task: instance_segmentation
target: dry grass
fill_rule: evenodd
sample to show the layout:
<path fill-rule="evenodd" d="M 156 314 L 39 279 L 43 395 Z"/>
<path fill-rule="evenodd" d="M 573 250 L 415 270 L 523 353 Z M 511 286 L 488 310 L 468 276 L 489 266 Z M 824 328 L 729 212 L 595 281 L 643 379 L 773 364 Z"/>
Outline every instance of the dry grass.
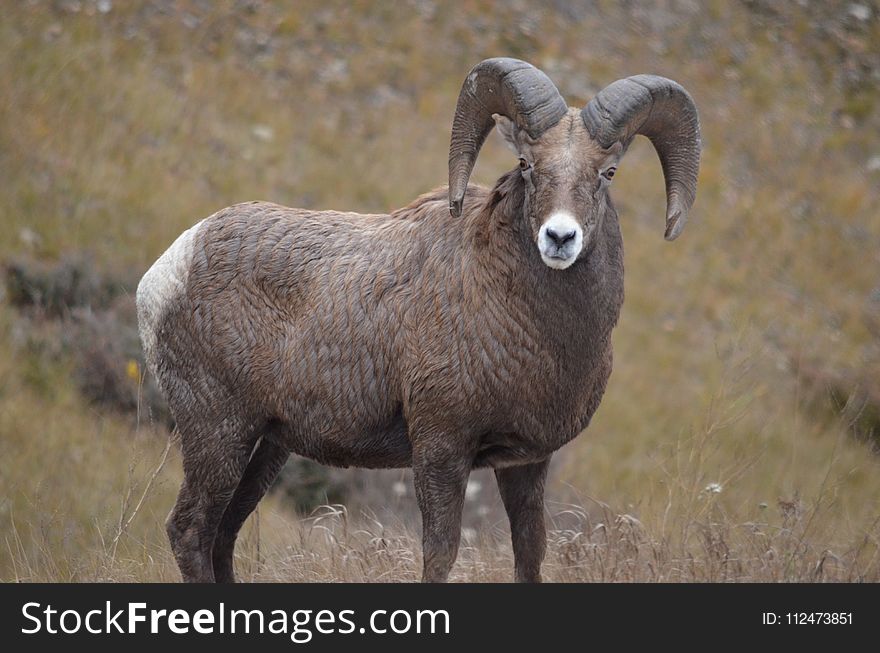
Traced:
<path fill-rule="evenodd" d="M 470 0 L 450 9 L 428 3 L 353 3 L 241 4 L 181 2 L 116 3 L 106 16 L 88 1 L 11 3 L 0 22 L 0 257 L 5 264 L 23 254 L 53 262 L 85 253 L 97 268 L 141 271 L 188 225 L 226 204 L 259 197 L 292 205 L 372 211 L 392 209 L 444 181 L 449 120 L 463 72 L 482 57 L 508 54 L 529 59 L 549 72 L 573 105 L 619 76 L 647 71 L 673 76 L 693 92 L 700 108 L 706 141 L 698 199 L 688 231 L 673 246 L 662 243 L 663 186 L 655 156 L 646 142 L 635 143 L 614 184 L 627 256 L 626 303 L 614 340 L 616 364 L 607 395 L 589 431 L 560 453 L 551 491 L 554 523 L 546 575 L 550 580 L 878 580 L 880 472 L 871 427 L 840 405 L 880 377 L 880 168 L 868 164 L 880 155 L 880 98 L 874 78 L 880 65 L 880 20 L 861 23 L 840 8 L 754 2 L 638 5 L 559 3 L 537 12 L 526 4 Z M 32 580 L 172 580 L 176 577 L 162 530 L 181 473 L 176 448 L 145 492 L 166 444 L 165 429 L 90 406 L 76 390 L 70 351 L 34 335 L 46 326 L 25 320 L 0 296 L 0 578 Z M 419 557 L 411 496 L 398 506 L 380 482 L 370 502 L 300 520 L 275 496 L 262 510 L 259 528 L 249 522 L 238 563 L 244 578 L 258 580 L 411 580 L 417 575 Z M 460 580 L 508 580 L 512 563 L 495 497 L 487 518 L 470 506 L 470 523 L 488 523 L 465 544 L 454 576 Z M 481 158 L 475 177 L 486 184 L 515 163 L 494 140 Z M 393 503 L 395 511 L 371 521 L 360 512 Z"/>
<path fill-rule="evenodd" d="M 877 536 L 860 538 L 835 551 L 816 545 L 811 523 L 824 518 L 818 506 L 807 510 L 796 504 L 779 504 L 786 517 L 778 528 L 765 521 L 732 523 L 724 513 L 709 505 L 707 519 L 691 522 L 687 540 L 679 543 L 651 532 L 633 515 L 616 513 L 604 504 L 596 504 L 591 508 L 551 504 L 548 550 L 542 573 L 546 582 L 877 582 L 880 578 Z M 344 506 L 324 506 L 308 517 L 296 521 L 281 513 L 270 513 L 264 505 L 242 533 L 235 562 L 240 582 L 416 582 L 421 577 L 420 540 L 406 525 L 387 526 L 365 514 L 352 519 Z M 78 562 L 76 572 L 60 567 L 53 542 L 39 539 L 46 533 L 22 535 L 14 523 L 6 542 L 12 563 L 8 579 L 17 582 L 175 582 L 179 577 L 168 547 L 129 542 L 119 553 L 113 543 L 103 540 Z M 514 559 L 502 525 L 476 533 L 466 533 L 450 581 L 455 582 L 511 582 Z M 33 538 L 26 545 L 22 537 Z"/>
<path fill-rule="evenodd" d="M 572 486 L 564 488 L 577 502 L 547 501 L 548 551 L 544 569 L 545 580 L 560 582 L 880 582 L 880 509 L 876 504 L 866 505 L 865 521 L 841 518 L 839 449 L 833 451 L 816 492 L 749 506 L 731 505 L 726 496 L 766 455 L 760 450 L 734 463 L 720 475 L 707 474 L 707 463 L 718 446 L 713 440 L 741 418 L 742 414 L 708 415 L 701 433 L 677 440 L 666 459 L 655 463 L 665 476 L 657 493 L 648 493 L 637 508 L 623 513 L 592 497 L 580 495 Z M 121 459 L 131 461 L 124 480 L 107 475 L 124 469 L 89 470 L 106 485 L 125 489 L 102 504 L 87 479 L 57 478 L 61 464 L 52 464 L 39 483 L 23 522 L 9 513 L 4 538 L 8 580 L 19 582 L 61 581 L 86 582 L 171 582 L 179 578 L 164 536 L 162 511 L 170 506 L 180 473 L 172 433 L 162 447 L 153 428 L 135 426 L 126 440 L 110 438 Z M 410 582 L 420 578 L 420 546 L 417 525 L 387 510 L 381 519 L 367 509 L 354 514 L 344 505 L 325 505 L 307 516 L 297 516 L 276 496 L 267 499 L 241 532 L 235 563 L 240 580 L 252 582 Z M 481 528 L 463 528 L 461 550 L 450 580 L 457 582 L 510 582 L 513 564 L 506 519 L 471 502 L 465 510 L 491 516 L 477 520 Z M 401 516 L 412 514 L 412 505 L 395 507 Z M 114 460 L 117 454 L 98 451 L 100 460 Z M 66 496 L 72 487 L 86 496 Z"/>

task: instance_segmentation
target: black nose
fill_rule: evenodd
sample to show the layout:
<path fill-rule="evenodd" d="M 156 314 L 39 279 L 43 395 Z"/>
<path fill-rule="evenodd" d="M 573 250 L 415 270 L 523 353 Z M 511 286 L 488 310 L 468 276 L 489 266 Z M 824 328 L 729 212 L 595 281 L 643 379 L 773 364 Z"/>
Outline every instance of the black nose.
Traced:
<path fill-rule="evenodd" d="M 546 231 L 547 237 L 558 247 L 560 247 L 571 241 L 575 238 L 576 234 L 575 230 L 570 230 L 560 233 L 549 227 Z"/>

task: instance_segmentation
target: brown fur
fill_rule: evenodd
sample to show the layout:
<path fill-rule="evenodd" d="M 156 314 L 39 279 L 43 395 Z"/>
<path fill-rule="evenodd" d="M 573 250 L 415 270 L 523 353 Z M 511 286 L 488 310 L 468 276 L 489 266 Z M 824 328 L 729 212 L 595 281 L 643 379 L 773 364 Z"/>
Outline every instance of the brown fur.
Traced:
<path fill-rule="evenodd" d="M 444 187 L 387 216 L 305 211 L 262 202 L 234 205 L 206 219 L 194 239 L 192 262 L 185 289 L 156 319 L 156 345 L 147 357 L 179 423 L 186 479 L 167 528 L 184 580 L 231 581 L 234 538 L 291 451 L 335 466 L 413 467 L 418 501 L 424 518 L 424 580 L 445 580 L 456 556 L 465 483 L 472 467 L 493 466 L 511 522 L 518 580 L 539 581 L 544 548 L 543 487 L 551 454 L 586 428 L 601 399 L 611 371 L 611 336 L 623 299 L 623 260 L 617 215 L 596 173 L 617 152 L 600 150 L 590 139 L 574 111 L 536 142 L 519 144 L 535 162 L 530 178 L 516 170 L 503 175 L 492 190 L 470 186 L 461 219 L 450 217 Z M 567 270 L 551 270 L 541 260 L 534 241 L 542 217 L 561 207 L 579 217 L 589 235 L 579 259 Z"/>

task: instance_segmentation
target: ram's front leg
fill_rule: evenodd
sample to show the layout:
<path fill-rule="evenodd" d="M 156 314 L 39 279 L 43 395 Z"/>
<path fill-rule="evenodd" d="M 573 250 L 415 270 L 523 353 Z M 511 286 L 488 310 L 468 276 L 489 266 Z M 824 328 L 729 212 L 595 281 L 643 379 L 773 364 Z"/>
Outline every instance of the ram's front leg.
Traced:
<path fill-rule="evenodd" d="M 515 578 L 517 582 L 541 582 L 541 568 L 546 548 L 546 534 L 543 499 L 545 482 L 550 458 L 543 461 L 526 465 L 497 469 L 495 473 L 503 503 L 509 516 L 515 563 Z"/>
<path fill-rule="evenodd" d="M 456 558 L 460 542 L 461 520 L 466 485 L 474 458 L 469 452 L 457 450 L 445 434 L 433 433 L 427 440 L 416 439 L 413 452 L 413 467 L 416 496 L 422 517 L 423 537 L 423 582 L 445 582 Z"/>

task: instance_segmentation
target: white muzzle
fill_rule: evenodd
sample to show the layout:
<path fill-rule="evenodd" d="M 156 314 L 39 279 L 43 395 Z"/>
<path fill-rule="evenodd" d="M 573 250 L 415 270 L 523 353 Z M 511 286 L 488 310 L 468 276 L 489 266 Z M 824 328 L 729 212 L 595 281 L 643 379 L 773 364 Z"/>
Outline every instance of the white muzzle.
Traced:
<path fill-rule="evenodd" d="M 559 270 L 564 270 L 574 263 L 582 249 L 583 243 L 583 230 L 571 214 L 564 212 L 556 212 L 540 228 L 538 236 L 538 246 L 542 259 L 547 266 Z"/>

